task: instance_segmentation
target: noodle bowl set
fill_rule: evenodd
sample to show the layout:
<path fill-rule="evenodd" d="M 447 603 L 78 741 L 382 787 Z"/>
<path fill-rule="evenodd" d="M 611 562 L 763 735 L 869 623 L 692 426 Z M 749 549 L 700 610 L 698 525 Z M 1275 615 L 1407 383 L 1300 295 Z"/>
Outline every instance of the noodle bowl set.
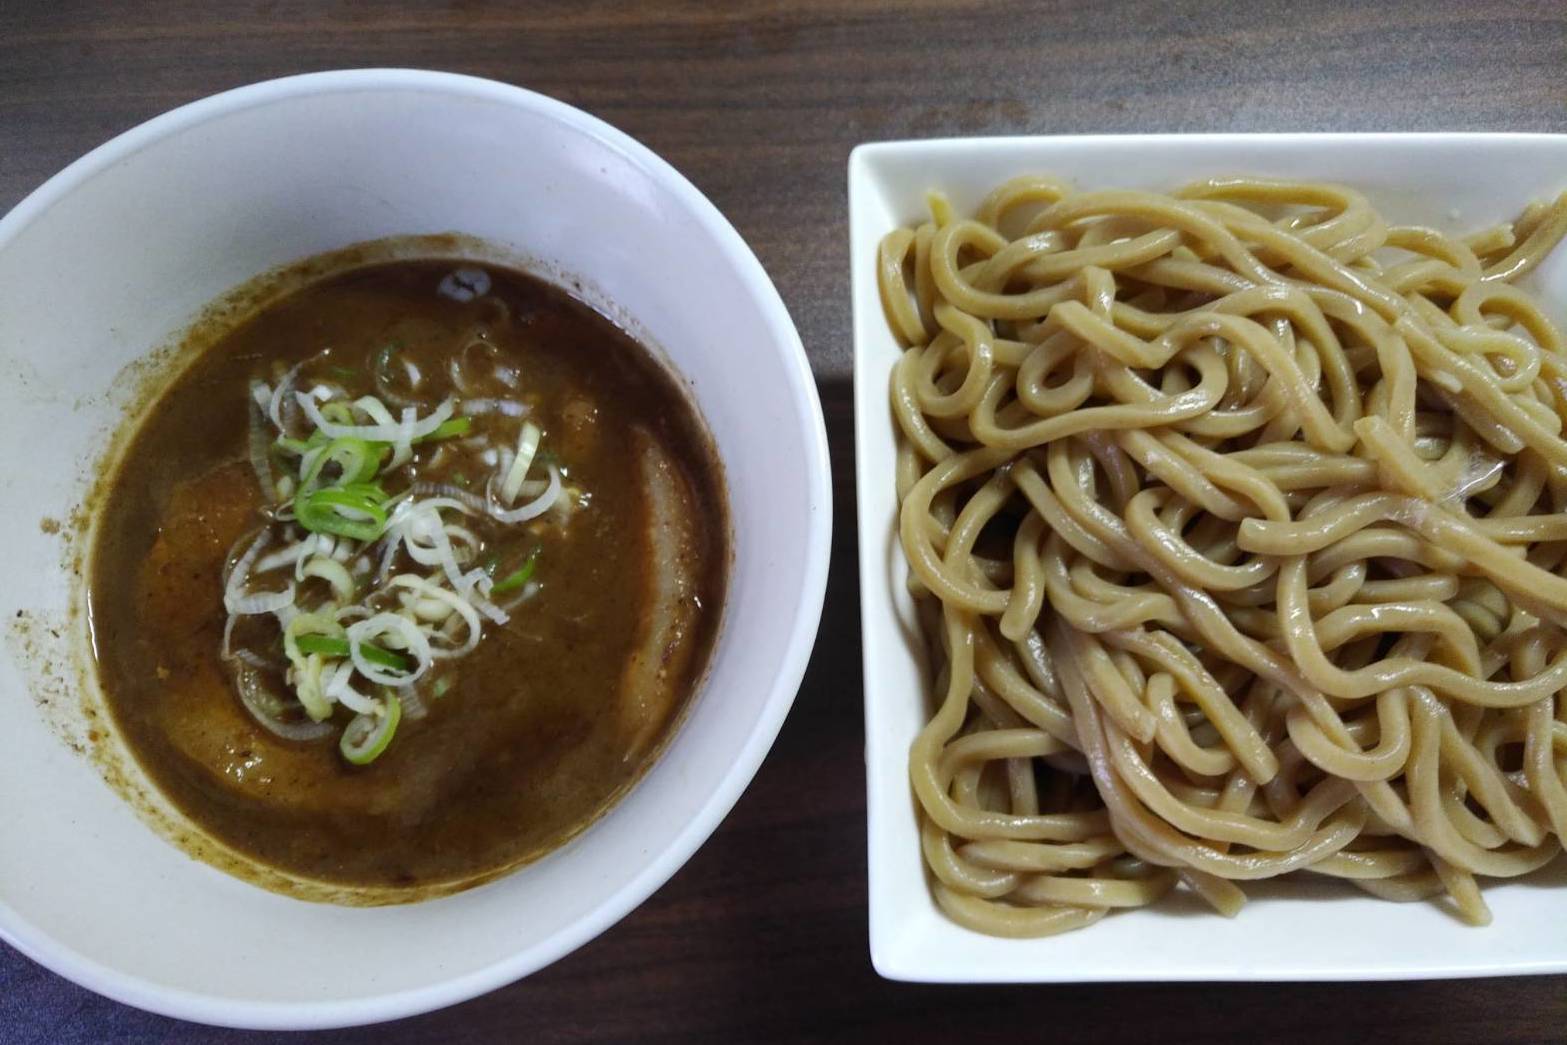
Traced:
<path fill-rule="evenodd" d="M 392 1018 L 448 1004 L 526 975 L 607 928 L 664 882 L 715 828 L 758 768 L 798 688 L 821 615 L 832 521 L 825 427 L 803 350 L 778 294 L 736 232 L 684 178 L 634 141 L 570 107 L 488 80 L 395 70 L 318 74 L 243 88 L 165 115 L 88 155 L 0 220 L 0 341 L 27 359 L 29 379 L 0 391 L 0 440 L 58 432 L 17 474 L 3 518 L 22 565 L 0 609 L 12 626 L 0 686 L 18 727 L 0 735 L 0 794 L 50 797 L 1 807 L 11 836 L 41 843 L 0 852 L 0 935 L 47 965 L 116 999 L 188 1018 L 255 1027 L 322 1027 Z M 1367 978 L 1536 972 L 1567 969 L 1567 431 L 1567 143 L 1552 137 L 1439 135 L 981 139 L 862 145 L 849 162 L 872 961 L 885 977 L 936 981 Z"/>

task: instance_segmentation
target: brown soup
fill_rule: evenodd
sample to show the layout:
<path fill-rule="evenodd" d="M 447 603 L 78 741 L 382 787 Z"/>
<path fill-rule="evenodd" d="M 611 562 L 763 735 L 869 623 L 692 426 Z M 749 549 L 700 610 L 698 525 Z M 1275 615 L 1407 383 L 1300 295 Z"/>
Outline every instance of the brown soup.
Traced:
<path fill-rule="evenodd" d="M 698 415 L 671 376 L 623 330 L 557 288 L 517 272 L 465 262 L 423 260 L 382 263 L 336 275 L 283 297 L 216 341 L 163 392 L 142 420 L 102 503 L 90 579 L 91 623 L 101 687 L 120 732 L 157 787 L 206 832 L 252 858 L 294 876 L 374 890 L 479 881 L 535 858 L 585 828 L 637 779 L 662 747 L 704 669 L 717 628 L 729 552 L 722 476 Z M 342 733 L 361 718 L 376 728 L 395 718 L 388 743 L 365 764 L 350 762 Z M 528 423 L 540 438 L 531 463 L 505 490 Z M 440 403 L 451 408 L 440 429 L 413 440 L 404 420 L 431 419 Z M 368 669 L 343 652 L 356 625 L 380 614 L 406 619 L 374 626 L 353 642 Z M 549 508 L 528 519 L 501 521 L 520 506 L 549 502 L 551 476 L 560 486 Z M 291 591 L 289 606 L 257 613 L 251 603 Z M 466 616 L 484 602 L 472 650 Z M 327 424 L 311 422 L 302 392 Z"/>

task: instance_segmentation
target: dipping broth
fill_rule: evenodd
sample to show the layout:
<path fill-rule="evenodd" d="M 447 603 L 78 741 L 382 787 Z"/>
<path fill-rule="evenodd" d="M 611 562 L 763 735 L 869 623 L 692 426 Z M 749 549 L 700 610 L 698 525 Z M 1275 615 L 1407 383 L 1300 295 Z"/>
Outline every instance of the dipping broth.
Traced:
<path fill-rule="evenodd" d="M 100 682 L 116 726 L 154 783 L 208 835 L 286 875 L 371 890 L 476 883 L 542 855 L 593 822 L 644 772 L 666 741 L 706 666 L 720 614 L 729 551 L 722 475 L 698 415 L 671 375 L 621 329 L 562 290 L 517 272 L 469 262 L 418 260 L 360 267 L 293 291 L 211 344 L 153 403 L 124 454 L 102 502 L 90 569 L 91 618 Z"/>

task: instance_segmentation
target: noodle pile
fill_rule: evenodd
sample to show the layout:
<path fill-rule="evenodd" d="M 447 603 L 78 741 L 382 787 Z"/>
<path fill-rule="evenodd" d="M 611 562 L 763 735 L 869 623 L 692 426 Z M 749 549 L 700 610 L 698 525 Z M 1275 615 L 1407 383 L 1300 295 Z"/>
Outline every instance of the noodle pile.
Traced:
<path fill-rule="evenodd" d="M 1169 196 L 1137 191 L 1083 191 L 1034 176 L 1002 184 L 967 221 L 934 196 L 931 222 L 891 233 L 880 246 L 879 279 L 887 317 L 905 349 L 892 377 L 901 539 L 933 657 L 938 708 L 910 752 L 925 857 L 937 901 L 955 921 L 985 933 L 1034 937 L 1086 926 L 1114 909 L 1146 905 L 1181 884 L 1229 916 L 1245 902 L 1240 883 L 1300 872 L 1342 879 L 1391 901 L 1445 896 L 1466 922 L 1490 921 L 1476 880 L 1527 875 L 1560 855 L 1567 818 L 1567 344 L 1536 301 L 1515 287 L 1567 232 L 1567 196 L 1465 239 L 1385 222 L 1360 194 L 1338 185 L 1235 179 L 1195 182 Z"/>

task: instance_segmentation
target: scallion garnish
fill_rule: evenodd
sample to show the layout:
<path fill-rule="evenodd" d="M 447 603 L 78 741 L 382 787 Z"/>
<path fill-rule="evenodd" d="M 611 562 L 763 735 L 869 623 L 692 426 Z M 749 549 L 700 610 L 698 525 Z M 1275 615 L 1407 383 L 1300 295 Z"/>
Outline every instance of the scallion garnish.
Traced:
<path fill-rule="evenodd" d="M 320 410 L 321 416 L 331 423 L 342 425 L 353 425 L 355 421 L 352 404 L 341 401 L 327 402 Z M 312 436 L 313 441 L 317 435 L 324 439 L 328 438 L 326 434 L 318 429 Z"/>
<path fill-rule="evenodd" d="M 496 594 L 503 594 L 520 588 L 530 580 L 535 570 L 540 551 L 539 547 L 535 546 L 529 553 L 522 566 L 495 583 L 491 591 Z"/>
<path fill-rule="evenodd" d="M 541 548 L 534 546 L 524 554 L 484 552 L 490 537 L 479 524 L 517 525 L 545 511 L 562 496 L 559 467 L 550 462 L 543 492 L 522 507 L 509 507 L 524 487 L 539 451 L 549 463 L 539 427 L 525 419 L 526 407 L 511 400 L 472 399 L 465 414 L 457 416 L 458 399 L 449 396 L 433 408 L 404 392 L 418 393 L 423 379 L 413 359 L 399 359 L 400 345 L 387 344 L 362 369 L 324 365 L 321 372 L 340 378 L 371 377 L 379 393 L 355 397 L 331 382 L 297 391 L 291 370 L 278 390 L 256 381 L 250 389 L 253 418 L 252 461 L 262 484 L 276 495 L 269 523 L 235 559 L 224 589 L 230 617 L 223 655 L 249 666 L 258 654 L 274 665 L 280 659 L 275 644 L 247 636 L 253 650 L 229 652 L 235 620 L 246 615 L 275 613 L 280 626 L 284 681 L 292 689 L 311 730 L 331 727 L 339 707 L 355 713 L 339 741 L 343 756 L 356 766 L 383 754 L 403 714 L 415 720 L 426 714 L 418 684 L 439 660 L 463 657 L 479 643 L 486 621 L 505 626 L 510 616 L 498 603 L 531 597 Z M 387 383 L 389 369 L 400 364 L 408 373 L 407 390 L 394 390 Z M 279 404 L 298 405 L 310 427 L 280 419 Z M 438 698 L 454 684 L 443 674 L 429 687 Z M 463 440 L 421 455 L 415 444 Z M 438 476 L 451 457 L 459 467 L 444 484 Z M 276 726 L 283 714 L 251 710 Z M 474 473 L 481 462 L 497 474 Z"/>
<path fill-rule="evenodd" d="M 366 483 L 377 475 L 387 445 L 350 437 L 342 437 L 331 441 L 312 461 L 301 478 L 301 490 L 308 493 L 319 485 L 320 476 L 328 463 L 337 464 L 340 476 L 334 480 L 334 485 L 345 487 Z"/>
<path fill-rule="evenodd" d="M 445 439 L 466 435 L 472 427 L 472 418 L 464 416 L 450 419 L 442 423 L 427 435 L 414 440 L 415 443 Z"/>
<path fill-rule="evenodd" d="M 299 651 L 306 654 L 316 653 L 330 657 L 346 658 L 350 656 L 350 644 L 347 639 L 317 634 L 300 635 L 296 641 Z M 403 671 L 411 670 L 408 660 L 399 654 L 368 643 L 361 643 L 360 652 L 367 661 L 381 666 Z"/>
<path fill-rule="evenodd" d="M 357 484 L 299 493 L 294 502 L 296 520 L 305 530 L 364 541 L 375 541 L 384 532 L 388 517 L 384 505 L 387 500 L 384 490 L 374 484 Z"/>
<path fill-rule="evenodd" d="M 345 728 L 340 740 L 340 750 L 346 760 L 355 765 L 366 765 L 378 758 L 389 745 L 401 718 L 401 703 L 395 695 L 388 693 L 381 700 L 379 713 L 360 713 Z"/>

